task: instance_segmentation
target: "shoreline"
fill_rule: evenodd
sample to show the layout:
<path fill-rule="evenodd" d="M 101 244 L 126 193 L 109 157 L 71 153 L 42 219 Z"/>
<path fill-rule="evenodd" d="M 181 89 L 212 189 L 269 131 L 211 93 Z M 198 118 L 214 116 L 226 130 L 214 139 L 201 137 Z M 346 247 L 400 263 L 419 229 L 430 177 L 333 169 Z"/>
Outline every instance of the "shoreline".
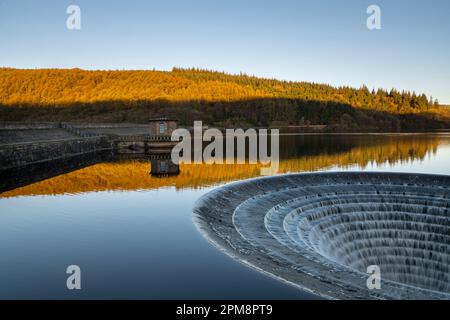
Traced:
<path fill-rule="evenodd" d="M 148 124 L 128 123 L 44 122 L 4 122 L 0 121 L 0 157 L 1 163 L 0 170 L 4 170 L 25 165 L 65 158 L 77 155 L 106 150 L 113 152 L 119 150 L 136 153 L 138 149 L 148 150 L 141 140 L 150 134 L 150 128 Z M 283 136 L 377 136 L 450 135 L 450 130 L 419 130 L 397 131 L 368 131 L 346 132 L 342 131 L 330 132 L 307 132 L 303 131 L 291 132 L 283 132 L 282 126 L 278 135 Z M 169 135 L 166 140 L 157 143 L 164 143 L 168 147 L 176 142 L 171 142 Z M 225 132 L 228 128 L 218 128 L 221 132 Z M 192 131 L 190 127 L 180 127 Z M 254 129 L 273 129 L 274 128 L 259 128 Z M 212 128 L 205 125 L 204 129 Z"/>

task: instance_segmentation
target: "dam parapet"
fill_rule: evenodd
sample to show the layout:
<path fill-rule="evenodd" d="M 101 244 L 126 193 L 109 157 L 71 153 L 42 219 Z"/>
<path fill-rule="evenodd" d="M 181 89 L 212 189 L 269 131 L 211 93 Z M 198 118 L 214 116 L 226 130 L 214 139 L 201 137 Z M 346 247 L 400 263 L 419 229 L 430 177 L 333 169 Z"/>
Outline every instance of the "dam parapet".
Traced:
<path fill-rule="evenodd" d="M 101 151 L 109 151 L 120 154 L 141 154 L 168 153 L 175 144 L 171 139 L 171 132 L 177 128 L 177 121 L 173 119 L 159 118 L 150 120 L 148 124 L 129 124 L 125 123 L 111 124 L 101 123 L 97 124 L 91 123 L 50 123 L 0 122 L 0 170 L 7 170 L 12 168 L 84 154 L 95 153 Z"/>

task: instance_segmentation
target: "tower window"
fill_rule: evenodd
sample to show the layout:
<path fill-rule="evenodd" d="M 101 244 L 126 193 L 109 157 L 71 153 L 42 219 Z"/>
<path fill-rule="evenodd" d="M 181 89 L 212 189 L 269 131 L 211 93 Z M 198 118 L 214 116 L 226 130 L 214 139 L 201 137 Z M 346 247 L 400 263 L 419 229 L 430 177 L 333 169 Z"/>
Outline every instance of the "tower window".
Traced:
<path fill-rule="evenodd" d="M 167 128 L 166 127 L 166 123 L 164 122 L 160 122 L 159 125 L 159 133 L 161 134 L 166 133 Z"/>

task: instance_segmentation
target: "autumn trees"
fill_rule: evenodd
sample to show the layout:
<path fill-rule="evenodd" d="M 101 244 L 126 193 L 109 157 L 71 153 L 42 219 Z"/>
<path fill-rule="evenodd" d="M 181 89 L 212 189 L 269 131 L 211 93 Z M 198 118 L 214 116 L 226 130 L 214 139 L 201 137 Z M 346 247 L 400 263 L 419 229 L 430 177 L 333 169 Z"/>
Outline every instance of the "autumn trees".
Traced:
<path fill-rule="evenodd" d="M 225 124 L 242 123 L 250 125 L 268 125 L 274 121 L 290 124 L 304 123 L 337 125 L 356 123 L 355 129 L 363 125 L 362 121 L 367 121 L 376 128 L 387 123 L 396 128 L 396 122 L 409 115 L 424 116 L 439 120 L 449 112 L 440 108 L 437 102 L 423 94 L 418 94 L 404 91 L 379 89 L 370 91 L 365 85 L 358 89 L 347 87 L 334 88 L 328 85 L 303 82 L 293 82 L 259 78 L 243 74 L 235 75 L 198 69 L 182 69 L 176 68 L 169 72 L 159 71 L 89 71 L 78 69 L 46 69 L 28 70 L 0 68 L 0 120 L 86 120 L 87 116 L 94 121 L 144 121 L 150 116 L 161 112 L 179 117 L 182 122 L 194 119 L 208 121 L 212 124 Z"/>

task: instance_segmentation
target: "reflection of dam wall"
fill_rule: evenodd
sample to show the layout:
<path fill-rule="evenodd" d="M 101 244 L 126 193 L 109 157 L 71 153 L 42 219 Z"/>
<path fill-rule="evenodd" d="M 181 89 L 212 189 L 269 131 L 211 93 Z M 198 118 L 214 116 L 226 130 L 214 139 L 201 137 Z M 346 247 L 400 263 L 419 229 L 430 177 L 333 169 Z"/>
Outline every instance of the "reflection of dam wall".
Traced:
<path fill-rule="evenodd" d="M 11 190 L 25 186 L 30 185 L 38 185 L 43 186 L 37 182 L 45 180 L 48 181 L 52 181 L 54 177 L 67 174 L 74 171 L 94 165 L 101 162 L 110 160 L 114 155 L 109 151 L 103 151 L 99 152 L 96 152 L 94 157 L 91 153 L 70 157 L 64 157 L 60 159 L 51 161 L 44 161 L 36 164 L 18 167 L 0 171 L 0 192 Z"/>

